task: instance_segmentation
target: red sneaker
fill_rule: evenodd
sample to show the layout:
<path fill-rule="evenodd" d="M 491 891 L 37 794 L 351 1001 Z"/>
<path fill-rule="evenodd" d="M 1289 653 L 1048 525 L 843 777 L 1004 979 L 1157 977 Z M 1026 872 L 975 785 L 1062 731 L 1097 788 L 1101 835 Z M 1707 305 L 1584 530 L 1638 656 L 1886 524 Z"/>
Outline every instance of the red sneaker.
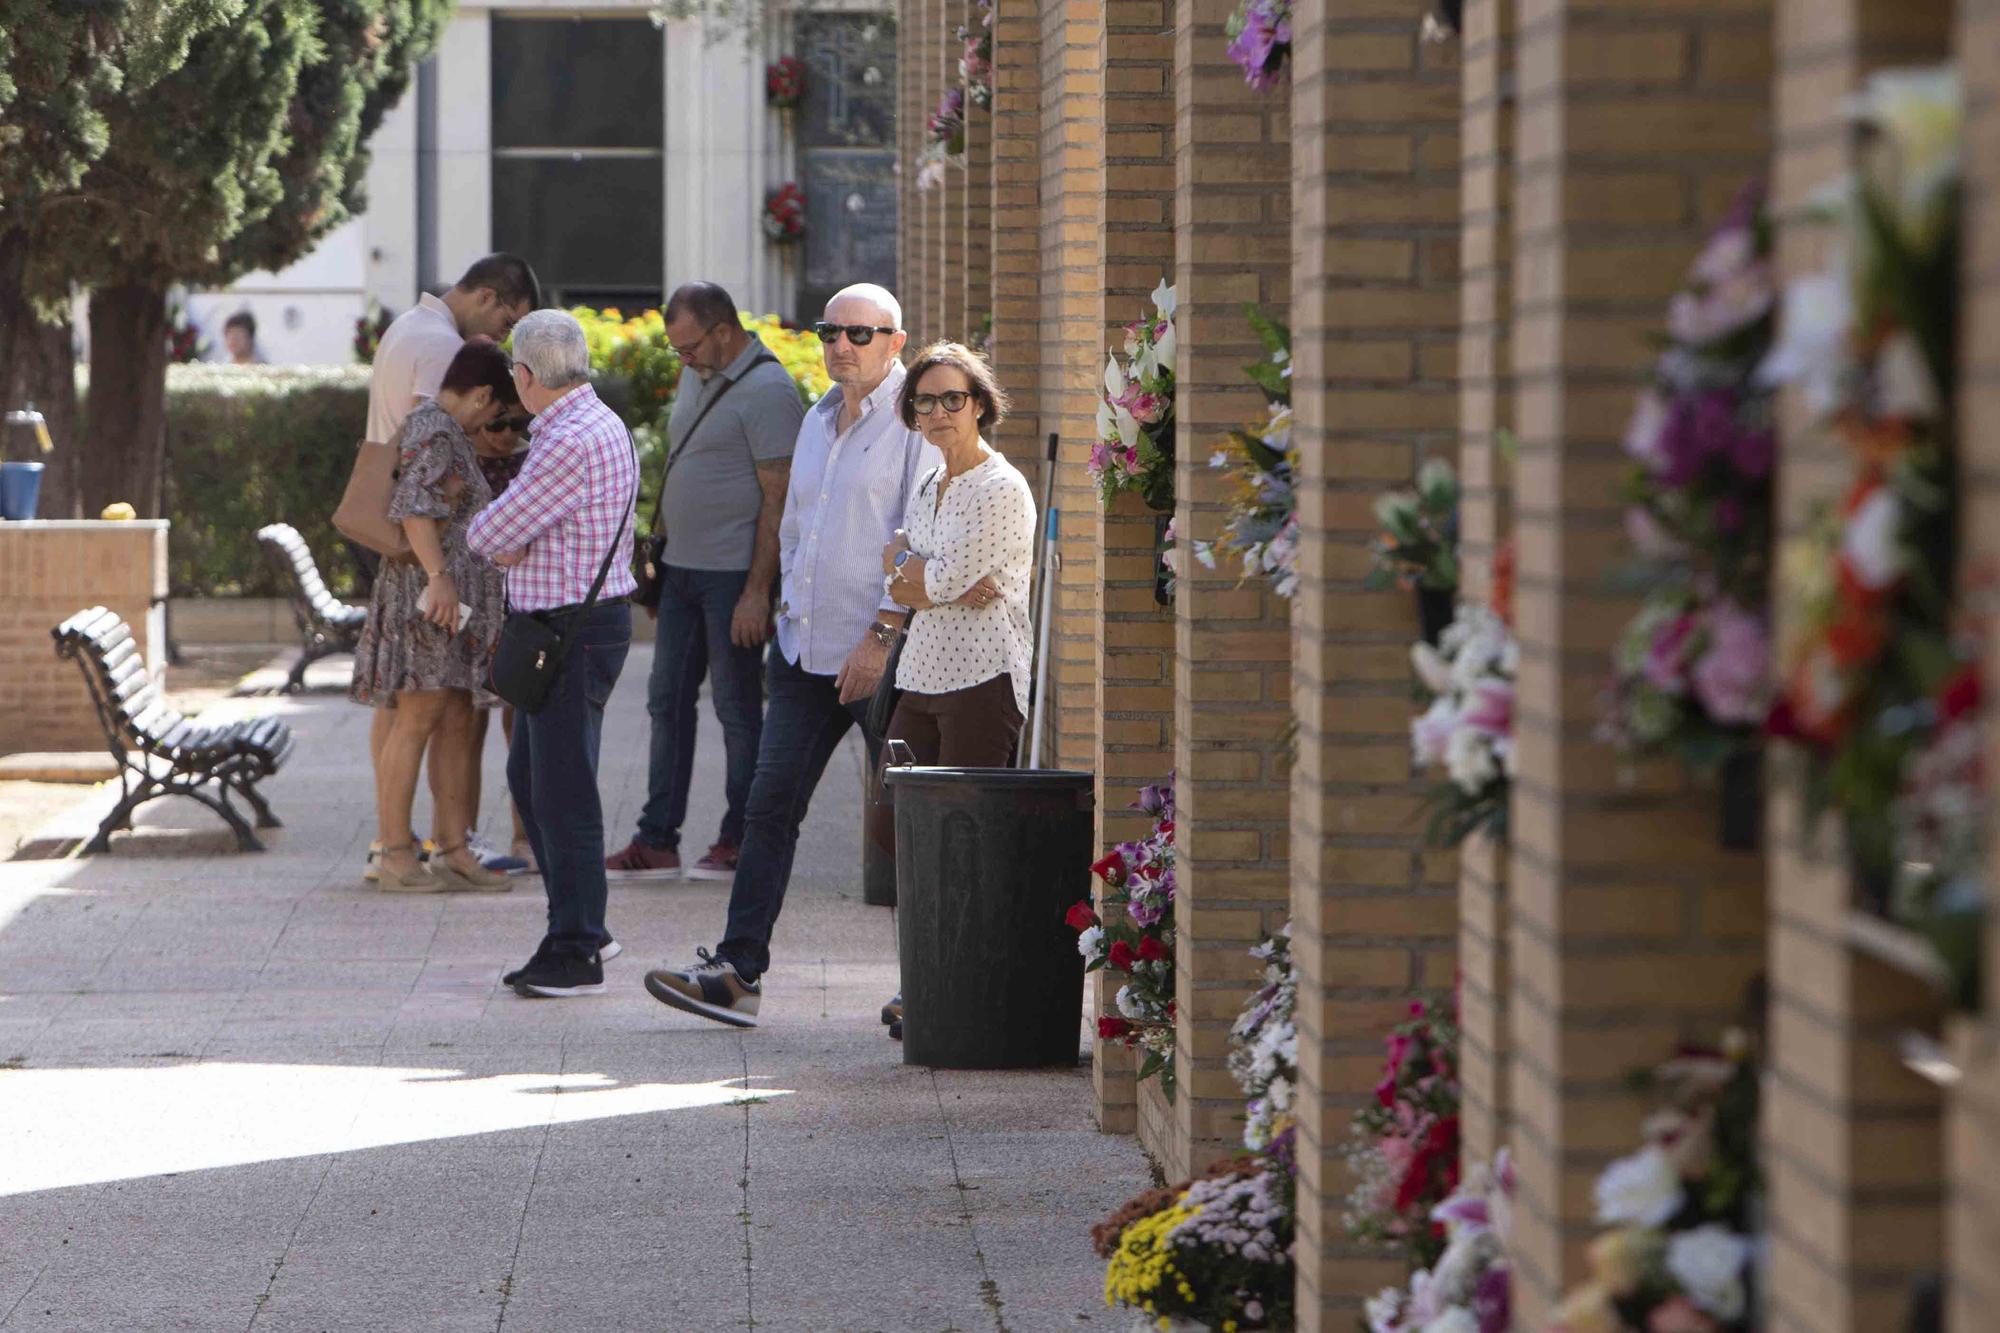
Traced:
<path fill-rule="evenodd" d="M 725 841 L 718 841 L 686 871 L 686 878 L 693 880 L 733 880 L 739 858 L 739 846 Z"/>
<path fill-rule="evenodd" d="M 662 881 L 682 878 L 681 859 L 676 851 L 652 848 L 634 838 L 624 849 L 606 858 L 605 865 L 607 880 L 621 882 Z"/>

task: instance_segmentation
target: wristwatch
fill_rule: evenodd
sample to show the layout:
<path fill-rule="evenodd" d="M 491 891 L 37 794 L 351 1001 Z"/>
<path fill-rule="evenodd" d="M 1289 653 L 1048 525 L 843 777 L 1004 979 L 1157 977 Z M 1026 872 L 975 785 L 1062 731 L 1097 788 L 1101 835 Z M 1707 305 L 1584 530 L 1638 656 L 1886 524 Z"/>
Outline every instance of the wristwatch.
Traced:
<path fill-rule="evenodd" d="M 877 642 L 885 647 L 893 646 L 896 639 L 897 628 L 882 621 L 876 620 L 871 623 L 870 632 Z"/>
<path fill-rule="evenodd" d="M 905 562 L 911 558 L 913 552 L 906 548 L 897 553 L 893 560 L 893 567 L 897 570 L 901 570 Z"/>

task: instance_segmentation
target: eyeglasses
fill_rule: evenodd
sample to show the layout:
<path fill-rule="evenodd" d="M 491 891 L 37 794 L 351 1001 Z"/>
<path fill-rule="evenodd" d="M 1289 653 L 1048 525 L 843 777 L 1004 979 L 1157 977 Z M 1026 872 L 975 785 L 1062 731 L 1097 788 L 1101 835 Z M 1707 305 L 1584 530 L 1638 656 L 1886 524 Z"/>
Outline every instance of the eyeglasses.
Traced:
<path fill-rule="evenodd" d="M 497 418 L 485 424 L 481 429 L 492 434 L 500 434 L 525 431 L 529 423 L 529 419 L 516 417 Z"/>
<path fill-rule="evenodd" d="M 704 329 L 694 342 L 684 347 L 669 341 L 669 347 L 681 361 L 688 361 L 693 353 L 702 347 L 706 342 L 723 325 L 717 324 Z"/>
<path fill-rule="evenodd" d="M 918 394 L 912 398 L 911 403 L 914 413 L 920 416 L 930 416 L 940 405 L 948 413 L 954 414 L 964 409 L 972 395 L 966 391 L 948 391 L 941 394 Z"/>
<path fill-rule="evenodd" d="M 844 331 L 853 347 L 863 347 L 869 345 L 876 334 L 892 335 L 898 331 L 894 328 L 856 325 L 837 325 L 822 321 L 814 324 L 813 331 L 824 344 L 833 344 Z"/>

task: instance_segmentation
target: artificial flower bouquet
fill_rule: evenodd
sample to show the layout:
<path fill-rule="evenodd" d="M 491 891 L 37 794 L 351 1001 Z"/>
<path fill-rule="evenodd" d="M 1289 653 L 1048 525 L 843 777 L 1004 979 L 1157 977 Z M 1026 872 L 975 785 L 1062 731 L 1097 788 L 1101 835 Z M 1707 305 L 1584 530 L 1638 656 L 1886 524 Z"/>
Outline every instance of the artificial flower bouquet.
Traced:
<path fill-rule="evenodd" d="M 993 96 L 992 34 L 993 12 L 991 0 L 979 0 L 980 22 L 976 28 L 960 24 L 956 30 L 956 38 L 961 44 L 963 52 L 958 64 L 960 80 L 972 105 L 982 108 L 991 108 Z"/>
<path fill-rule="evenodd" d="M 178 301 L 172 301 L 169 306 L 167 321 L 166 356 L 170 364 L 191 364 L 205 360 L 210 345 L 202 338 L 199 330 L 189 318 L 183 305 Z"/>
<path fill-rule="evenodd" d="M 1871 77 L 1855 111 L 1864 136 L 1859 171 L 1830 210 L 1840 244 L 1833 268 L 1794 282 L 1786 291 L 1780 341 L 1765 369 L 1770 379 L 1801 385 L 1807 407 L 1853 456 L 1853 476 L 1842 504 L 1822 516 L 1814 535 L 1786 552 L 1783 573 L 1806 612 L 1783 654 L 1782 691 L 1767 724 L 1771 734 L 1798 743 L 1808 756 L 1809 817 L 1831 808 L 1843 821 L 1857 878 L 1878 907 L 1894 898 L 1904 856 L 1893 811 L 1911 765 L 1936 737 L 1945 686 L 1962 665 L 1952 641 L 1957 553 L 1953 403 L 1958 306 L 1961 101 L 1954 75 L 1942 70 L 1886 70 Z"/>
<path fill-rule="evenodd" d="M 1463 603 L 1435 648 L 1423 641 L 1412 646 L 1412 661 L 1422 690 L 1429 696 L 1428 708 L 1411 722 L 1413 756 L 1418 768 L 1445 770 L 1445 778 L 1433 785 L 1428 801 L 1432 812 L 1426 835 L 1433 846 L 1454 847 L 1472 832 L 1483 829 L 1496 838 L 1505 836 L 1510 788 L 1517 758 L 1511 732 L 1519 647 L 1508 624 L 1491 609 Z"/>
<path fill-rule="evenodd" d="M 1277 595 L 1289 598 L 1296 589 L 1298 536 L 1294 482 L 1296 458 L 1292 450 L 1290 330 L 1250 304 L 1245 313 L 1267 351 L 1267 358 L 1244 368 L 1266 397 L 1266 419 L 1231 434 L 1229 446 L 1216 452 L 1210 459 L 1211 468 L 1236 471 L 1238 491 L 1221 534 L 1214 542 L 1195 542 L 1195 556 L 1206 568 L 1215 569 L 1215 550 L 1219 547 L 1240 556 L 1245 579 L 1258 573 L 1269 578 Z"/>
<path fill-rule="evenodd" d="M 1242 69 L 1246 83 L 1259 92 L 1276 86 L 1291 53 L 1293 5 L 1290 0 L 1242 0 L 1226 24 L 1229 57 Z"/>
<path fill-rule="evenodd" d="M 1281 932 L 1250 951 L 1253 958 L 1263 964 L 1262 985 L 1233 1025 L 1228 1066 L 1247 1098 L 1243 1145 L 1252 1152 L 1265 1152 L 1292 1123 L 1297 1090 L 1296 972 L 1289 953 L 1290 923 Z"/>
<path fill-rule="evenodd" d="M 1175 1090 L 1175 936 L 1174 913 L 1175 882 L 1173 780 L 1146 787 L 1132 807 L 1153 816 L 1153 828 L 1144 838 L 1118 845 L 1090 868 L 1104 883 L 1103 906 L 1118 909 L 1107 922 L 1083 899 L 1070 908 L 1065 921 L 1079 932 L 1078 947 L 1089 972 L 1108 967 L 1128 977 L 1116 993 L 1116 1013 L 1098 1017 L 1098 1037 L 1144 1051 L 1137 1078 L 1160 1077 L 1162 1091 L 1171 1101 Z"/>
<path fill-rule="evenodd" d="M 1469 1168 L 1459 1186 L 1430 1212 L 1430 1220 L 1445 1229 L 1445 1244 L 1434 1266 L 1416 1269 L 1406 1287 L 1384 1289 L 1365 1304 L 1365 1321 L 1369 1333 L 1507 1333 L 1511 1326 L 1511 1287 L 1506 1251 L 1515 1178 L 1508 1152 L 1503 1147 L 1490 1167 L 1482 1163 Z"/>
<path fill-rule="evenodd" d="M 803 237 L 805 232 L 806 202 L 803 190 L 796 182 L 786 182 L 767 195 L 762 223 L 766 236 L 775 243 L 787 245 L 795 243 Z"/>
<path fill-rule="evenodd" d="M 1685 286 L 1669 304 L 1665 349 L 1628 430 L 1625 447 L 1633 462 L 1626 486 L 1626 529 L 1640 562 L 1635 571 L 1644 598 L 1617 647 L 1603 732 L 1627 754 L 1674 754 L 1698 772 L 1713 773 L 1735 756 L 1752 756 L 1770 703 L 1767 695 L 1775 396 L 1758 373 L 1772 346 L 1776 289 L 1771 256 L 1771 228 L 1758 187 L 1747 188 L 1693 265 Z"/>
<path fill-rule="evenodd" d="M 388 311 L 371 301 L 368 313 L 355 317 L 352 349 L 355 362 L 362 365 L 371 365 L 382 337 L 394 319 Z"/>
<path fill-rule="evenodd" d="M 965 89 L 955 86 L 944 91 L 927 121 L 922 148 L 919 153 L 919 169 L 915 184 L 918 192 L 928 192 L 943 184 L 948 165 L 962 162 L 965 146 Z"/>
<path fill-rule="evenodd" d="M 1292 1328 L 1295 1274 L 1290 1253 L 1295 1212 L 1293 1176 L 1289 1155 L 1227 1160 L 1195 1180 L 1141 1194 L 1092 1231 L 1098 1254 L 1107 1261 L 1104 1293 L 1107 1306 L 1124 1306 L 1141 1313 L 1147 1327 L 1169 1330 L 1195 1328 L 1231 1333 Z M 1275 1147 L 1289 1153 L 1290 1135 Z"/>
<path fill-rule="evenodd" d="M 786 55 L 767 65 L 766 73 L 767 104 L 778 109 L 793 109 L 802 103 L 805 92 L 806 67 L 803 61 L 796 56 Z"/>
<path fill-rule="evenodd" d="M 1653 1075 L 1667 1103 L 1643 1125 L 1644 1148 L 1604 1169 L 1595 1186 L 1598 1223 L 1608 1227 L 1589 1247 L 1590 1279 L 1566 1295 L 1550 1333 L 1747 1333 L 1754 1325 L 1757 1243 L 1752 1227 L 1761 1186 L 1757 1160 L 1759 1075 L 1747 1034 L 1732 1030 L 1719 1050 L 1684 1050 Z"/>
<path fill-rule="evenodd" d="M 1421 998 L 1411 1001 L 1408 1017 L 1387 1036 L 1383 1076 L 1374 1090 L 1374 1102 L 1355 1114 L 1344 1156 L 1358 1183 L 1349 1198 L 1344 1221 L 1351 1238 L 1367 1244 L 1398 1247 L 1415 1270 L 1437 1262 L 1445 1243 L 1446 1228 L 1432 1217 L 1435 1209 L 1458 1188 L 1460 1174 L 1460 1087 L 1457 1066 L 1458 1027 L 1447 1005 L 1437 1000 Z"/>
<path fill-rule="evenodd" d="M 1430 458 L 1420 467 L 1414 488 L 1386 492 L 1377 497 L 1372 508 L 1381 531 L 1371 544 L 1372 564 L 1363 586 L 1376 591 L 1394 585 L 1402 588 L 1454 593 L 1459 583 L 1456 522 L 1461 489 L 1453 466 L 1442 458 Z"/>
<path fill-rule="evenodd" d="M 1091 451 L 1087 468 L 1106 506 L 1121 491 L 1134 491 L 1153 509 L 1165 511 L 1174 507 L 1174 396 L 1177 346 L 1174 322 L 1177 306 L 1176 290 L 1163 279 L 1151 295 L 1155 313 L 1128 326 L 1123 348 L 1126 360 L 1122 366 L 1115 352 L 1108 353 L 1097 416 L 1097 440 Z"/>

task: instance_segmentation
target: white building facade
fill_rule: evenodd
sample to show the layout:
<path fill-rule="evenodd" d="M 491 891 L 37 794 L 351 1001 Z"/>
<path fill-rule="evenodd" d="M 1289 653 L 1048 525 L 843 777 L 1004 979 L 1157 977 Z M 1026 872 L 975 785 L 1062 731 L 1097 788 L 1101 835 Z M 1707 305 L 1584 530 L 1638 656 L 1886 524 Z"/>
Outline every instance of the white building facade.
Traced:
<path fill-rule="evenodd" d="M 779 12 L 755 39 L 686 22 L 655 25 L 648 0 L 490 0 L 460 5 L 437 50 L 373 140 L 366 212 L 327 237 L 312 255 L 280 273 L 251 275 L 224 291 L 190 292 L 186 311 L 221 360 L 223 322 L 239 309 L 256 316 L 261 357 L 273 363 L 336 364 L 352 361 L 357 322 L 376 309 L 393 315 L 452 283 L 470 262 L 496 249 L 520 253 L 536 267 L 550 304 L 646 309 L 685 280 L 719 281 L 746 310 L 810 320 L 830 291 L 850 281 L 894 281 L 894 14 L 856 4 Z M 768 192 L 795 180 L 807 193 L 807 235 L 791 245 L 774 242 L 762 226 Z M 782 111 L 767 103 L 766 65 L 791 54 L 807 64 L 805 104 Z"/>

